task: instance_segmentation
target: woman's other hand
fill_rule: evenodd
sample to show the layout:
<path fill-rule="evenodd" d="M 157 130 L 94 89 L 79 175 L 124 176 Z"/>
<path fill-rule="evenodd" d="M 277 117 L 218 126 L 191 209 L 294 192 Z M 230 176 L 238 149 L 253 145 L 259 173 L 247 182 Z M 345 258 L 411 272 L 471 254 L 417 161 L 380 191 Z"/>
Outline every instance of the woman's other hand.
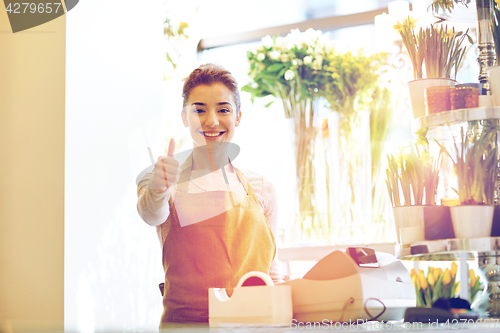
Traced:
<path fill-rule="evenodd" d="M 178 161 L 173 158 L 175 147 L 175 140 L 172 138 L 170 141 L 167 156 L 163 156 L 159 157 L 154 167 L 152 180 L 150 184 L 151 189 L 158 193 L 162 193 L 168 190 L 169 188 L 177 183 L 181 170 Z"/>

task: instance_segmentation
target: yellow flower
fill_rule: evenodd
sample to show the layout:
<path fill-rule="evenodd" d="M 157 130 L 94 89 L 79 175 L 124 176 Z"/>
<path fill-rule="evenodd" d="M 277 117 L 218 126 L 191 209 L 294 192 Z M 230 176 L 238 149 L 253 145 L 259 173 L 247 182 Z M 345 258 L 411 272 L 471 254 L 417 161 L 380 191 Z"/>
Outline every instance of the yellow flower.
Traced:
<path fill-rule="evenodd" d="M 425 290 L 427 287 L 428 286 L 427 281 L 423 272 L 423 271 L 420 270 L 419 272 L 419 276 L 418 276 L 420 284 L 421 289 Z"/>
<path fill-rule="evenodd" d="M 451 280 L 451 277 L 450 272 L 447 268 L 444 273 L 443 280 L 442 280 L 445 285 L 449 284 Z"/>
<path fill-rule="evenodd" d="M 443 7 L 447 9 L 449 8 L 453 8 L 453 1 L 451 0 L 442 0 L 441 2 Z"/>
<path fill-rule="evenodd" d="M 401 31 L 403 28 L 403 24 L 402 24 L 398 22 L 396 22 L 398 23 L 393 26 L 396 31 L 397 29 L 398 33 L 401 33 Z"/>
<path fill-rule="evenodd" d="M 427 279 L 427 281 L 430 286 L 434 286 L 435 281 L 432 273 L 429 273 Z"/>
<path fill-rule="evenodd" d="M 416 28 L 416 24 L 417 20 L 413 18 L 409 17 L 408 17 L 405 23 L 407 24 L 407 25 L 410 29 L 412 28 Z"/>
<path fill-rule="evenodd" d="M 413 268 L 412 267 L 410 274 L 410 275 L 412 278 L 417 275 L 416 270 Z"/>
<path fill-rule="evenodd" d="M 434 280 L 437 281 L 439 277 L 442 273 L 442 269 L 440 268 L 438 268 L 434 270 L 433 273 Z"/>
<path fill-rule="evenodd" d="M 416 273 L 415 275 L 411 277 L 413 283 L 417 288 L 419 291 L 420 287 L 419 283 Z"/>
<path fill-rule="evenodd" d="M 455 262 L 452 262 L 451 269 L 451 277 L 454 278 L 455 278 L 457 271 L 457 266 Z"/>
<path fill-rule="evenodd" d="M 424 165 L 432 164 L 432 159 L 428 151 L 427 150 L 423 150 L 421 154 L 421 159 Z"/>
<path fill-rule="evenodd" d="M 455 35 L 454 30 L 447 30 L 446 33 L 446 37 L 450 39 L 452 39 Z"/>
<path fill-rule="evenodd" d="M 470 269 L 469 272 L 470 283 L 470 287 L 473 288 L 474 285 L 476 280 L 475 274 L 473 269 Z"/>

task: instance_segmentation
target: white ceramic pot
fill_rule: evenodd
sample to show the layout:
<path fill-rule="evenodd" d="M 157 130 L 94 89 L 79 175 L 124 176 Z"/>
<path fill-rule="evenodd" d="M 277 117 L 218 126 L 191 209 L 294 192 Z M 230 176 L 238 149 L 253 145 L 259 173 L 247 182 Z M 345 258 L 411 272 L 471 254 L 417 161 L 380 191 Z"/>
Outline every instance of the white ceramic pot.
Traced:
<path fill-rule="evenodd" d="M 450 208 L 451 215 L 455 236 L 457 238 L 473 238 L 490 237 L 492 229 L 494 206 L 484 205 L 462 205 L 460 206 L 454 206 Z"/>
<path fill-rule="evenodd" d="M 406 244 L 425 240 L 424 210 L 424 206 L 401 206 L 397 207 L 393 207 L 393 210 L 398 244 Z"/>
<path fill-rule="evenodd" d="M 500 106 L 500 66 L 489 67 L 489 75 L 490 93 L 492 96 L 492 101 L 494 106 Z"/>
<path fill-rule="evenodd" d="M 429 87 L 438 86 L 449 86 L 454 87 L 456 82 L 455 80 L 443 78 L 433 78 L 431 79 L 419 79 L 411 81 L 408 84 L 409 91 L 412 111 L 413 113 L 413 118 L 415 119 L 426 115 L 425 100 L 425 89 Z"/>

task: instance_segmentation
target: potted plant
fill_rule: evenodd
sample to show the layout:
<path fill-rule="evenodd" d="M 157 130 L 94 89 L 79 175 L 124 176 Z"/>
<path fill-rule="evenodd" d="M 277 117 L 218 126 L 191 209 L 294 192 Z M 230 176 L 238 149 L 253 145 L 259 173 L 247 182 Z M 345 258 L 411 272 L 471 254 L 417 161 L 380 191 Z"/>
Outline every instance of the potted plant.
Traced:
<path fill-rule="evenodd" d="M 410 97 L 414 119 L 425 115 L 425 111 L 424 92 L 426 88 L 434 86 L 454 86 L 457 73 L 460 66 L 465 57 L 466 52 L 468 48 L 462 45 L 465 38 L 467 37 L 470 43 L 473 44 L 472 38 L 466 33 L 460 32 L 455 32 L 454 28 L 450 30 L 445 26 L 440 25 L 436 23 L 425 29 L 421 28 L 416 32 L 416 20 L 409 17 L 401 23 L 398 22 L 395 26 L 402 38 L 403 43 L 406 48 L 413 66 L 414 76 L 415 80 L 409 82 Z"/>
<path fill-rule="evenodd" d="M 401 148 L 398 155 L 388 155 L 389 164 L 386 172 L 387 176 L 386 183 L 393 208 L 397 235 L 397 242 L 401 244 L 419 241 L 446 238 L 450 237 L 451 224 L 448 207 L 436 205 L 437 188 L 439 180 L 439 173 L 440 169 L 439 158 L 435 160 L 429 155 L 428 143 L 425 137 L 426 131 L 420 131 L 418 142 L 406 148 Z"/>
<path fill-rule="evenodd" d="M 493 121 L 483 120 L 481 127 L 479 121 L 475 122 L 469 131 L 465 132 L 461 128 L 461 141 L 459 146 L 454 139 L 454 146 L 453 157 L 440 143 L 441 150 L 451 158 L 458 183 L 458 189 L 454 189 L 459 197 L 460 205 L 451 207 L 451 214 L 455 237 L 463 238 L 489 237 L 491 234 L 494 209 L 493 203 L 496 172 L 498 161 L 498 149 L 496 139 L 499 128 Z"/>
<path fill-rule="evenodd" d="M 490 67 L 489 70 L 489 75 L 490 91 L 493 98 L 493 102 L 495 106 L 500 106 L 500 42 L 500 0 L 495 0 L 494 7 L 492 11 L 491 20 L 491 25 L 494 45 L 495 49 L 496 57 L 496 66 Z"/>

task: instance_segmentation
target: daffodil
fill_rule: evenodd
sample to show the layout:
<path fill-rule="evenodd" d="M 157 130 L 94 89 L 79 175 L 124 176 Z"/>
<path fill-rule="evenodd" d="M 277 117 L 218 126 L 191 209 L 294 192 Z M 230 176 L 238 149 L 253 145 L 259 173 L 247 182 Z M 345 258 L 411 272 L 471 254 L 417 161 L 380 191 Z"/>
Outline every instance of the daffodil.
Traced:
<path fill-rule="evenodd" d="M 406 24 L 408 28 L 413 29 L 411 28 L 416 28 L 416 24 L 417 20 L 409 16 L 406 20 L 408 21 L 404 23 Z"/>
<path fill-rule="evenodd" d="M 446 31 L 446 37 L 450 39 L 454 38 L 455 34 L 454 29 L 451 29 L 450 31 L 450 29 Z"/>
<path fill-rule="evenodd" d="M 399 32 L 397 33 L 401 33 L 401 32 L 403 28 L 403 24 L 402 24 L 399 22 L 398 22 L 392 27 L 395 27 L 393 28 Z"/>

